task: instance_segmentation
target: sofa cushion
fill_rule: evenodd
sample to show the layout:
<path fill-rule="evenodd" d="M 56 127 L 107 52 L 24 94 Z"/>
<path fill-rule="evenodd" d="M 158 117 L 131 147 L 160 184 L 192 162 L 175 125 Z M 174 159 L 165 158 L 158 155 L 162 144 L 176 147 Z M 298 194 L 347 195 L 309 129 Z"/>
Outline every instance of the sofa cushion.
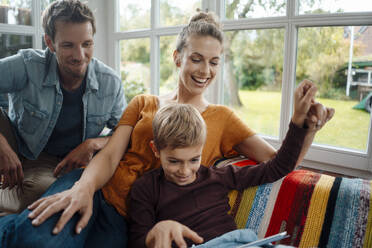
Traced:
<path fill-rule="evenodd" d="M 231 190 L 229 197 L 231 209 L 230 214 L 235 218 L 238 228 L 249 228 L 254 230 L 260 239 L 286 230 L 291 236 L 279 242 L 283 244 L 302 247 L 372 247 L 372 197 L 370 197 L 372 185 L 372 181 L 357 178 L 353 179 L 342 177 L 334 177 L 305 170 L 296 170 L 276 182 L 249 188 L 241 192 Z M 238 166 L 245 164 L 252 164 L 252 161 L 239 157 L 228 160 L 220 161 L 216 166 L 224 166 L 231 164 Z"/>

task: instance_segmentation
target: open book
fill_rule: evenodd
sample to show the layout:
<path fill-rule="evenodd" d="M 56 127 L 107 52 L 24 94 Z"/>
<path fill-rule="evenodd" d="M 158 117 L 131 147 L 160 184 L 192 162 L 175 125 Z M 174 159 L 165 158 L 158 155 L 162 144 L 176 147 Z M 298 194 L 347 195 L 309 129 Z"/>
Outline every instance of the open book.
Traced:
<path fill-rule="evenodd" d="M 289 234 L 288 236 L 286 231 L 284 232 L 278 233 L 278 234 L 267 237 L 262 239 L 258 239 L 258 240 L 248 243 L 238 247 L 236 248 L 244 248 L 254 246 L 260 246 L 269 244 L 269 243 L 281 240 L 290 236 Z"/>

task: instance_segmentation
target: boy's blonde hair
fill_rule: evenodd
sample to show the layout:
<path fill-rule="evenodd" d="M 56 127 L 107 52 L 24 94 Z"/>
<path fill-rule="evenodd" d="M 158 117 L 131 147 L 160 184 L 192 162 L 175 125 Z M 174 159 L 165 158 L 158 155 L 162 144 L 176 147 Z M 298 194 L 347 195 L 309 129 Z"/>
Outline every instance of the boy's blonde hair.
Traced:
<path fill-rule="evenodd" d="M 170 147 L 171 149 L 180 148 L 203 144 L 206 139 L 206 125 L 201 115 L 197 109 L 188 104 L 169 104 L 159 109 L 155 115 L 152 124 L 154 139 L 154 144 L 158 151 Z"/>

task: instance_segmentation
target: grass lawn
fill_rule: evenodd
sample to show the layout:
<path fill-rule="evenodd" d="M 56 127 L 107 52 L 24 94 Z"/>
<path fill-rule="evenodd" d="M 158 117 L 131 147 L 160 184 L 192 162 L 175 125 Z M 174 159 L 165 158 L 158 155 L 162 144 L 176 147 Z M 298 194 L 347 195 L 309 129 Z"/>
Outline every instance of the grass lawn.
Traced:
<path fill-rule="evenodd" d="M 367 149 L 368 131 L 370 116 L 366 111 L 351 108 L 359 102 L 355 101 L 347 101 L 326 99 L 318 98 L 317 100 L 326 106 L 334 108 L 336 112 L 333 118 L 317 135 L 314 142 L 320 144 L 325 144 L 333 146 L 342 147 L 365 151 Z M 279 132 L 281 94 L 277 92 L 256 91 L 240 90 L 240 96 L 244 106 L 239 108 L 234 108 L 237 114 L 254 130 L 258 133 L 267 135 L 277 137 Z"/>

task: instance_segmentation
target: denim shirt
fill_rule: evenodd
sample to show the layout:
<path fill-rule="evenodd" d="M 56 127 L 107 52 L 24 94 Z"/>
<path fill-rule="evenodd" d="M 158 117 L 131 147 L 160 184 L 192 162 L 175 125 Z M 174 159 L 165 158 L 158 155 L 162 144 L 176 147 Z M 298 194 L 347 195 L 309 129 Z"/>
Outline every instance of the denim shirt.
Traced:
<path fill-rule="evenodd" d="M 25 49 L 27 50 L 21 50 L 15 55 L 0 60 L 0 93 L 9 93 L 9 110 L 8 114 L 16 133 L 19 149 L 22 155 L 30 159 L 36 159 L 44 148 L 55 126 L 62 106 L 63 96 L 60 86 L 58 73 L 56 56 L 49 49 L 43 50 Z M 83 97 L 83 141 L 89 138 L 97 138 L 105 126 L 111 129 L 118 123 L 123 111 L 127 104 L 120 79 L 113 70 L 96 59 L 93 58 L 88 66 L 86 78 L 86 88 Z"/>

